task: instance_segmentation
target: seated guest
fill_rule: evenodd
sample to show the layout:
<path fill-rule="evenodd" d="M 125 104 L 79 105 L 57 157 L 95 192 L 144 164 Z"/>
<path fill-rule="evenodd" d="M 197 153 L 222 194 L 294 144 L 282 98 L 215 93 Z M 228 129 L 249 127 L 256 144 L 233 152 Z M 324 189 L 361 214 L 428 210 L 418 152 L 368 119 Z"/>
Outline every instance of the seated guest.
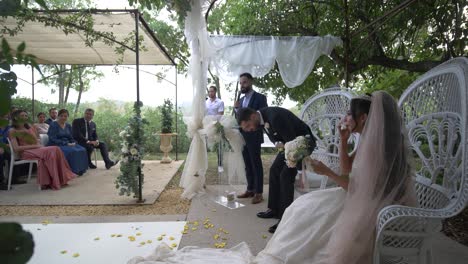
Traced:
<path fill-rule="evenodd" d="M 73 138 L 71 125 L 67 123 L 68 118 L 69 114 L 67 109 L 61 109 L 58 113 L 58 117 L 56 122 L 52 122 L 47 133 L 49 138 L 48 142 L 48 146 L 59 146 L 63 152 L 72 170 L 76 174 L 81 175 L 86 172 L 88 167 L 86 153 L 86 149 L 81 146 L 76 144 L 76 142 Z"/>
<path fill-rule="evenodd" d="M 38 134 L 38 135 L 43 134 L 47 134 L 49 127 L 49 126 L 46 122 L 45 124 L 46 117 L 45 113 L 41 112 L 37 114 L 38 122 L 39 123 L 34 124 L 34 128 L 35 128 Z"/>
<path fill-rule="evenodd" d="M 94 116 L 94 110 L 90 108 L 85 110 L 84 118 L 78 118 L 74 120 L 72 125 L 73 131 L 73 135 L 74 139 L 78 142 L 78 144 L 86 148 L 88 155 L 88 164 L 90 169 L 94 169 L 97 167 L 91 161 L 91 154 L 94 148 L 98 148 L 105 163 L 106 169 L 110 169 L 110 168 L 118 163 L 110 160 L 107 147 L 105 143 L 99 141 L 96 131 L 96 124 L 92 120 Z"/>
<path fill-rule="evenodd" d="M 55 107 L 50 109 L 49 110 L 49 118 L 44 122 L 50 126 L 51 123 L 55 121 L 56 121 L 58 112 L 57 113 L 57 109 Z"/>
<path fill-rule="evenodd" d="M 10 125 L 2 126 L 0 124 L 0 190 L 8 190 L 8 187 L 4 173 L 5 160 L 6 161 L 10 161 L 11 157 L 11 156 L 9 152 L 9 148 L 7 139 L 9 131 L 11 127 Z M 26 183 L 26 181 L 18 179 L 19 175 L 19 173 L 14 173 L 18 171 L 14 171 L 12 177 L 12 184 L 22 184 Z M 10 114 L 6 114 L 3 118 L 0 119 L 7 121 L 10 119 Z"/>
<path fill-rule="evenodd" d="M 14 106 L 13 105 L 10 109 L 10 111 L 7 116 L 8 124 L 10 127 L 12 124 L 12 113 L 18 110 L 18 108 Z"/>
<path fill-rule="evenodd" d="M 68 183 L 72 179 L 76 176 L 71 170 L 61 150 L 57 146 L 44 147 L 37 141 L 35 129 L 27 123 L 28 116 L 26 112 L 22 110 L 17 110 L 12 114 L 13 128 L 10 129 L 9 134 L 13 149 L 21 159 L 33 159 L 38 160 L 37 181 L 41 186 L 42 189 L 50 188 L 57 190 Z"/>

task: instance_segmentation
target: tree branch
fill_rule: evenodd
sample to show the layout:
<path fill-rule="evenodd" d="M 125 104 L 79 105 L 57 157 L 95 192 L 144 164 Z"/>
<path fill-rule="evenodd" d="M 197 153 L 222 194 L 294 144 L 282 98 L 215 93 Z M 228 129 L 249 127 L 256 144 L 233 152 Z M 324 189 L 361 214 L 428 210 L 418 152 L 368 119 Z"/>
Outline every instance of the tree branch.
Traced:
<path fill-rule="evenodd" d="M 359 64 L 350 64 L 350 72 L 354 72 L 362 69 L 368 66 L 373 65 L 382 66 L 388 68 L 396 69 L 405 70 L 412 72 L 426 72 L 436 66 L 445 61 L 445 60 L 436 61 L 430 60 L 414 62 L 411 62 L 407 60 L 399 60 L 390 58 L 384 55 L 379 56 L 374 56 L 363 62 Z"/>
<path fill-rule="evenodd" d="M 207 25 L 208 21 L 208 17 L 211 10 L 214 6 L 214 5 L 217 1 L 218 0 L 213 0 L 210 4 L 209 8 L 208 9 L 205 14 L 205 22 Z"/>

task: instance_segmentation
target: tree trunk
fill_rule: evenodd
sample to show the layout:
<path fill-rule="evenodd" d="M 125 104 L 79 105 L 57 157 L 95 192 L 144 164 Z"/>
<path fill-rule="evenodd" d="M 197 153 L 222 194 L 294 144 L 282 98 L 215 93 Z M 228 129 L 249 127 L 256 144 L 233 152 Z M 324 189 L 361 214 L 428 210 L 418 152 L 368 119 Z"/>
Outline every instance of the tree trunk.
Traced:
<path fill-rule="evenodd" d="M 72 76 L 74 68 L 74 66 L 71 66 L 68 77 L 68 81 L 65 94 L 64 105 L 66 105 L 68 101 L 68 99 L 70 88 L 72 84 L 73 76 Z"/>
<path fill-rule="evenodd" d="M 212 74 L 211 70 L 208 69 L 208 71 L 210 75 L 213 79 L 216 87 L 217 89 L 217 97 L 221 99 L 221 92 L 220 81 L 218 77 Z"/>
<path fill-rule="evenodd" d="M 83 91 L 84 85 L 82 77 L 83 69 L 79 67 L 78 72 L 79 86 L 78 97 L 74 113 L 74 118 L 76 118 L 78 111 L 81 99 L 81 96 Z"/>
<path fill-rule="evenodd" d="M 59 94 L 59 104 L 58 102 L 59 108 L 63 108 L 64 106 L 64 97 L 65 79 L 65 75 L 64 71 L 66 70 L 66 66 L 64 65 L 59 65 L 59 80 L 58 84 Z"/>

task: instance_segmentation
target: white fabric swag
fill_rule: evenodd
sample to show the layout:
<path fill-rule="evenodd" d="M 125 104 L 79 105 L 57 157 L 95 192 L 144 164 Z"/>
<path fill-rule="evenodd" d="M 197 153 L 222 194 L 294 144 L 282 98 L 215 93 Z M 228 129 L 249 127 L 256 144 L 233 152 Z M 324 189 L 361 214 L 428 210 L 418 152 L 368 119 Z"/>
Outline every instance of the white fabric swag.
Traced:
<path fill-rule="evenodd" d="M 206 143 L 207 135 L 203 122 L 205 111 L 205 103 L 208 66 L 219 77 L 226 81 L 236 81 L 241 73 L 248 72 L 255 77 L 261 77 L 265 75 L 278 63 L 283 82 L 289 87 L 294 87 L 302 84 L 312 70 L 317 59 L 324 54 L 329 55 L 334 47 L 342 44 L 341 39 L 333 36 L 317 37 L 271 37 L 249 36 L 209 36 L 205 26 L 204 13 L 211 2 L 204 0 L 193 0 L 191 10 L 187 15 L 185 22 L 185 36 L 191 52 L 189 68 L 189 74 L 192 80 L 193 96 L 192 108 L 189 116 L 184 116 L 189 136 L 192 140 L 180 181 L 180 186 L 184 188 L 183 198 L 192 199 L 197 193 L 203 193 L 206 173 L 208 167 Z M 226 170 L 230 179 L 240 175 L 234 170 Z M 240 163 L 237 167 L 244 168 Z M 243 163 L 242 158 L 238 162 Z"/>
<path fill-rule="evenodd" d="M 251 73 L 253 77 L 264 77 L 277 63 L 283 81 L 287 87 L 292 88 L 301 85 L 311 72 L 318 58 L 322 55 L 329 55 L 334 48 L 342 45 L 342 39 L 328 35 L 323 37 L 313 37 L 309 36 L 301 37 L 250 36 L 210 36 L 208 43 L 212 52 L 209 56 L 209 65 L 213 72 L 222 79 L 227 82 L 237 81 L 240 74 L 247 72 Z"/>

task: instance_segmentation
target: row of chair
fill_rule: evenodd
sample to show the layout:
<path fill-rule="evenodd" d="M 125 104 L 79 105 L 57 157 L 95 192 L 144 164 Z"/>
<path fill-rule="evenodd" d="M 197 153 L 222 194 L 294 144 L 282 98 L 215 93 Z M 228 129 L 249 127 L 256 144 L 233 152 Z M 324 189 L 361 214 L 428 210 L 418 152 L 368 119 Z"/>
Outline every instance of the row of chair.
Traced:
<path fill-rule="evenodd" d="M 14 166 L 24 164 L 29 164 L 29 168 L 28 177 L 27 181 L 29 182 L 30 178 L 31 178 L 33 166 L 34 164 L 38 165 L 39 160 L 24 160 L 17 157 L 12 146 L 11 142 L 9 138 L 7 138 L 7 139 L 11 154 L 11 158 L 10 160 L 6 162 L 6 168 L 8 168 L 8 173 L 5 173 L 5 175 L 8 175 L 8 190 L 11 190 L 11 184 Z M 41 134 L 40 137 L 40 141 L 41 145 L 46 146 L 47 146 L 48 140 L 48 136 L 45 134 Z M 94 151 L 94 156 L 95 164 L 97 164 L 97 153 L 95 149 Z M 41 190 L 41 186 L 39 186 L 39 190 Z"/>

